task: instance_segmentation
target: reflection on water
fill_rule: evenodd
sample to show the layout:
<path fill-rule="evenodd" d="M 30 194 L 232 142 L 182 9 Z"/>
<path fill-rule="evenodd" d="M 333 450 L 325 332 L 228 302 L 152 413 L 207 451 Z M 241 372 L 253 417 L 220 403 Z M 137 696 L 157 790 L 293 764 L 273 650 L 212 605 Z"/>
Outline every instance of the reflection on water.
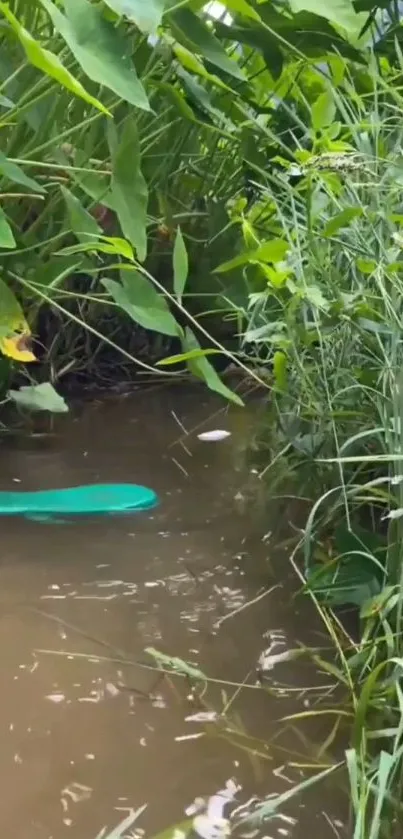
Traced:
<path fill-rule="evenodd" d="M 173 409 L 188 429 L 222 406 L 212 400 L 200 405 L 200 391 L 181 394 L 162 391 L 111 403 L 87 405 L 57 424 L 53 437 L 25 437 L 1 447 L 1 489 L 34 489 L 99 482 L 135 482 L 151 486 L 161 495 L 161 506 L 150 514 L 58 525 L 1 520 L 0 655 L 2 665 L 0 779 L 1 791 L 0 832 L 16 839 L 92 839 L 147 836 L 192 817 L 200 835 L 213 828 L 224 836 L 230 813 L 249 806 L 251 796 L 282 792 L 303 778 L 303 769 L 287 765 L 294 752 L 306 763 L 307 745 L 291 730 L 282 734 L 281 716 L 303 709 L 313 696 L 303 688 L 312 675 L 300 661 L 281 664 L 281 683 L 272 678 L 273 696 L 261 690 L 253 675 L 262 650 L 277 642 L 279 652 L 309 638 L 306 605 L 292 599 L 292 585 L 286 554 L 277 557 L 261 536 L 271 530 L 278 531 L 278 523 L 259 502 L 261 489 L 244 456 L 253 424 L 253 411 L 221 416 L 209 425 L 233 431 L 229 438 L 210 445 L 191 435 L 184 446 L 175 443 L 181 432 L 171 413 Z M 320 795 L 298 800 L 268 823 L 265 835 L 300 837 L 308 827 L 324 837 L 344 834 L 334 814 L 341 809 L 337 790 L 322 787 Z M 164 677 L 155 669 L 159 659 L 144 653 L 146 647 L 181 659 L 213 680 L 196 692 L 183 672 Z M 253 754 L 244 732 L 256 738 Z"/>

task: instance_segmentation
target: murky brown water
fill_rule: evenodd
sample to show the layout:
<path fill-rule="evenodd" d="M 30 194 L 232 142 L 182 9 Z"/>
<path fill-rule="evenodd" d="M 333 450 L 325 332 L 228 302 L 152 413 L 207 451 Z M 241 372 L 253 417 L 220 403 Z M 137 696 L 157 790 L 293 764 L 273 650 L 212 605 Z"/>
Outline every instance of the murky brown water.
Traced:
<path fill-rule="evenodd" d="M 199 392 L 159 391 L 113 402 L 88 404 L 57 422 L 54 435 L 40 438 L 27 435 L 0 447 L 1 489 L 36 489 L 96 482 L 136 482 L 151 485 L 161 496 L 161 506 L 151 514 L 56 525 L 1 519 L 0 594 L 1 727 L 0 772 L 0 834 L 15 839 L 95 839 L 106 825 L 105 837 L 121 839 L 113 830 L 131 808 L 149 805 L 137 824 L 148 836 L 184 819 L 185 810 L 197 796 L 210 797 L 232 777 L 240 784 L 239 803 L 255 793 L 266 795 L 290 788 L 280 768 L 295 753 L 309 755 L 309 739 L 305 745 L 292 730 L 280 741 L 291 753 L 258 747 L 268 759 L 251 756 L 226 740 L 207 735 L 202 723 L 185 719 L 201 710 L 188 699 L 189 685 L 178 677 L 156 684 L 156 672 L 126 662 L 155 663 L 143 653 L 148 645 L 191 662 L 215 679 L 235 683 L 245 681 L 269 639 L 280 638 L 290 646 L 310 638 L 312 618 L 308 606 L 292 599 L 294 586 L 286 554 L 279 556 L 263 536 L 270 531 L 287 533 L 287 521 L 279 529 L 278 508 L 261 505 L 262 494 L 245 456 L 254 421 L 254 409 L 219 415 L 204 426 L 232 429 L 232 436 L 218 444 L 201 443 L 194 434 L 186 440 L 187 452 L 174 442 L 181 433 L 171 413 L 173 409 L 189 429 L 223 406 Z M 231 701 L 229 716 L 253 735 L 268 741 L 279 738 L 281 715 L 306 708 L 305 694 L 287 691 L 282 698 L 272 698 L 252 685 L 241 690 L 218 681 L 210 684 L 203 700 L 219 711 Z M 271 821 L 265 835 L 300 837 L 310 829 L 322 837 L 342 835 L 338 822 L 329 824 L 339 810 L 339 792 L 323 788 L 285 811 L 289 816 Z M 301 663 L 281 665 L 281 679 L 297 690 L 313 677 Z M 276 590 L 231 618 L 222 619 L 276 583 Z"/>

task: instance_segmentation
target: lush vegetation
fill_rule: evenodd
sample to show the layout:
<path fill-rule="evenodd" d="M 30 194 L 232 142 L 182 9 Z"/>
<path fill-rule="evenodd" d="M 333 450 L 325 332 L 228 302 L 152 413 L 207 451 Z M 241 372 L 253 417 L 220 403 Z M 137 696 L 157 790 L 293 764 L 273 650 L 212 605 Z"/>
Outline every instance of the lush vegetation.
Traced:
<path fill-rule="evenodd" d="M 355 839 L 393 835 L 394 819 L 400 822 L 403 757 L 403 698 L 400 683 L 403 660 L 403 355 L 402 351 L 403 285 L 403 58 L 400 2 L 358 0 L 290 0 L 223 0 L 221 18 L 208 15 L 203 0 L 62 0 L 0 1 L 0 97 L 2 144 L 0 155 L 0 312 L 1 384 L 4 398 L 35 409 L 66 410 L 57 390 L 69 379 L 109 386 L 140 371 L 150 376 L 181 376 L 185 368 L 227 399 L 241 402 L 217 372 L 217 358 L 237 364 L 269 390 L 273 470 L 284 462 L 289 479 L 302 486 L 316 499 L 292 559 L 306 592 L 316 604 L 334 644 L 334 660 L 326 665 L 344 699 L 339 712 L 351 711 L 353 722 L 345 764 L 350 778 Z M 352 640 L 332 610 L 348 603 L 360 609 L 360 638 Z M 332 723 L 327 745 L 336 737 L 335 708 L 330 707 Z"/>

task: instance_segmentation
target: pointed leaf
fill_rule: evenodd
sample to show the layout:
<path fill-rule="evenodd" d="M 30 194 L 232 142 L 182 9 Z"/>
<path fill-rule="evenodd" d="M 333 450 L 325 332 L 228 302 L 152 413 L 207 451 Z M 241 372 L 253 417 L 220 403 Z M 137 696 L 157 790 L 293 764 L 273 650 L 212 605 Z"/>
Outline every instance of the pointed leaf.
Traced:
<path fill-rule="evenodd" d="M 211 355 L 218 355 L 223 354 L 221 350 L 210 348 L 206 349 L 196 349 L 170 356 L 156 362 L 156 366 L 168 366 L 180 363 L 186 361 Z"/>
<path fill-rule="evenodd" d="M 323 235 L 327 237 L 331 237 L 340 230 L 349 226 L 354 219 L 363 215 L 363 209 L 360 207 L 347 207 L 327 222 L 323 230 Z"/>
<path fill-rule="evenodd" d="M 188 255 L 181 231 L 180 227 L 178 227 L 176 235 L 173 253 L 174 291 L 177 298 L 181 302 L 188 275 Z"/>
<path fill-rule="evenodd" d="M 22 407 L 32 410 L 45 411 L 49 411 L 53 413 L 64 413 L 68 412 L 68 407 L 64 399 L 60 396 L 49 382 L 36 385 L 22 387 L 18 390 L 10 390 L 7 395 L 15 402 Z"/>
<path fill-rule="evenodd" d="M 0 2 L 0 9 L 8 21 L 23 47 L 28 60 L 30 63 L 42 72 L 54 79 L 61 85 L 76 95 L 106 114 L 110 114 L 104 106 L 99 100 L 89 94 L 80 82 L 66 69 L 57 56 L 50 51 L 42 47 L 20 23 L 10 9 L 7 3 Z"/>
<path fill-rule="evenodd" d="M 322 17 L 333 23 L 350 31 L 356 31 L 361 27 L 360 18 L 355 11 L 352 0 L 332 0 L 327 4 L 320 0 L 290 0 L 291 10 L 295 13 L 306 11 L 313 13 Z"/>
<path fill-rule="evenodd" d="M 96 238 L 102 231 L 96 221 L 87 211 L 82 205 L 78 198 L 74 195 L 65 187 L 61 185 L 61 191 L 66 204 L 70 225 L 72 230 L 77 236 L 80 242 L 88 242 L 88 237 L 81 234 L 88 234 Z"/>
<path fill-rule="evenodd" d="M 63 38 L 83 70 L 91 80 L 112 90 L 122 99 L 144 110 L 149 110 L 149 103 L 143 87 L 137 76 L 133 63 L 129 57 L 131 47 L 111 23 L 104 18 L 99 8 L 85 0 L 64 0 L 65 17 L 51 0 L 41 0 L 42 4 L 50 16 L 55 28 Z"/>
<path fill-rule="evenodd" d="M 22 185 L 30 189 L 43 194 L 45 191 L 41 185 L 33 179 L 26 175 L 20 167 L 10 160 L 0 151 L 0 173 L 12 181 Z"/>
<path fill-rule="evenodd" d="M 285 240 L 279 239 L 273 239 L 262 243 L 258 248 L 242 253 L 230 260 L 223 263 L 213 270 L 217 273 L 223 273 L 251 262 L 273 262 L 271 263 L 281 262 L 285 257 L 289 249 L 289 245 Z"/>
<path fill-rule="evenodd" d="M 318 131 L 330 125 L 335 120 L 336 108 L 333 96 L 331 90 L 324 91 L 326 92 L 321 93 L 312 106 L 311 112 L 312 116 L 312 125 L 314 130 Z"/>
<path fill-rule="evenodd" d="M 180 63 L 182 67 L 194 74 L 203 78 L 215 85 L 225 90 L 229 91 L 231 89 L 214 74 L 208 72 L 201 59 L 196 56 L 192 51 L 165 35 L 164 40 L 171 45 L 173 53 Z"/>
<path fill-rule="evenodd" d="M 228 400 L 233 402 L 238 405 L 243 406 L 243 403 L 239 396 L 231 390 L 222 382 L 215 369 L 210 363 L 206 357 L 194 357 L 187 359 L 187 365 L 190 371 L 198 378 L 204 381 L 211 390 L 219 394 Z M 184 352 L 195 350 L 200 350 L 200 346 L 192 330 L 186 328 L 185 338 L 183 342 Z"/>
<path fill-rule="evenodd" d="M 181 334 L 181 329 L 174 318 L 163 295 L 159 294 L 151 282 L 139 272 L 132 270 L 128 276 L 122 274 L 122 283 L 109 279 L 102 279 L 102 283 L 118 306 L 129 314 L 131 318 L 143 328 L 171 336 L 176 337 Z"/>
<path fill-rule="evenodd" d="M 114 205 L 124 236 L 129 240 L 136 250 L 136 254 L 139 261 L 144 261 L 147 253 L 147 234 L 146 230 L 147 216 L 148 193 L 147 184 L 141 170 L 141 163 L 140 148 L 137 128 L 134 119 L 126 119 L 122 133 L 116 150 L 111 147 L 112 159 L 112 196 Z"/>
<path fill-rule="evenodd" d="M 245 75 L 236 62 L 229 57 L 219 40 L 199 17 L 188 8 L 181 8 L 169 15 L 169 20 L 171 27 L 172 33 L 176 39 L 191 51 L 196 52 L 211 63 L 230 75 L 242 81 L 246 81 Z"/>
<path fill-rule="evenodd" d="M 245 0 L 225 0 L 225 7 L 230 11 L 243 16 L 250 19 L 260 22 L 261 18 L 257 11 Z"/>
<path fill-rule="evenodd" d="M 0 248 L 12 249 L 16 248 L 16 244 L 12 230 L 3 211 L 0 206 Z"/>
<path fill-rule="evenodd" d="M 125 17 L 136 24 L 141 31 L 148 34 L 155 34 L 161 22 L 162 16 L 167 5 L 167 0 L 105 0 L 106 4 L 116 13 L 120 16 Z"/>
<path fill-rule="evenodd" d="M 157 88 L 161 92 L 165 99 L 169 99 L 172 104 L 180 114 L 181 116 L 190 121 L 196 122 L 196 118 L 192 109 L 185 99 L 182 93 L 172 85 L 166 82 L 160 82 L 153 80 L 153 87 Z"/>

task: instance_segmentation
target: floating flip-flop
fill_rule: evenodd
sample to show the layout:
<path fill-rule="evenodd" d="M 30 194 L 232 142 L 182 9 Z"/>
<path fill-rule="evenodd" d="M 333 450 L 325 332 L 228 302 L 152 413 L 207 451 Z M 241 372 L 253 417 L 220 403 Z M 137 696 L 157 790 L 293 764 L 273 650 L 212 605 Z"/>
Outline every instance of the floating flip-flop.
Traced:
<path fill-rule="evenodd" d="M 57 516 L 67 516 L 71 517 L 126 514 L 150 509 L 158 505 L 158 497 L 152 489 L 134 484 L 94 484 L 60 489 L 44 490 L 29 492 L 20 491 L 14 492 L 0 492 L 0 516 L 19 516 L 38 521 L 55 521 Z"/>

